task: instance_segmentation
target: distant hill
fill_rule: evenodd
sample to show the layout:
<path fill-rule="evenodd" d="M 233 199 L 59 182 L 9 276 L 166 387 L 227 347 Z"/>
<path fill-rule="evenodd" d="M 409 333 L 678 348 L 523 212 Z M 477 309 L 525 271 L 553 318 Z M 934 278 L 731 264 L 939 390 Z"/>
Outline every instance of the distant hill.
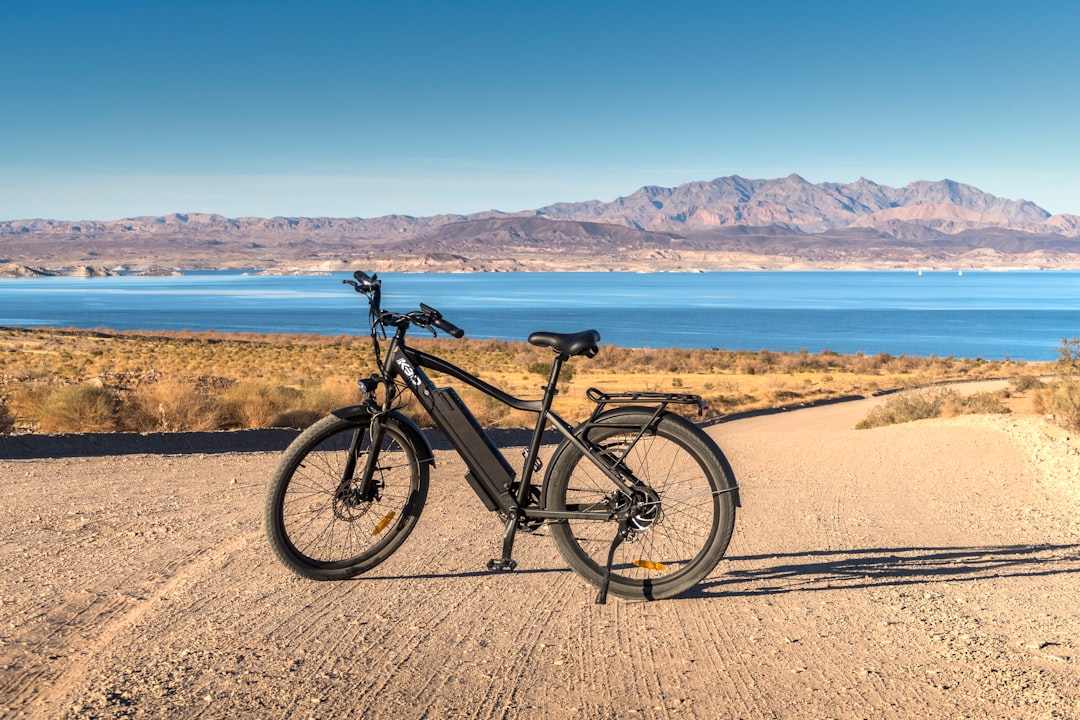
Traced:
<path fill-rule="evenodd" d="M 776 180 L 751 180 L 735 176 L 685 184 L 674 188 L 644 187 L 629 196 L 607 203 L 592 202 L 554 205 L 535 211 L 540 216 L 564 219 L 624 222 L 640 229 L 684 232 L 727 225 L 774 226 L 811 233 L 856 226 L 877 227 L 882 219 L 898 219 L 919 224 L 933 223 L 938 217 L 967 223 L 956 230 L 1003 225 L 1020 230 L 1038 231 L 1051 214 L 1031 202 L 1001 199 L 955 181 L 917 182 L 899 189 L 878 185 L 864 178 L 850 184 L 811 184 L 796 174 Z"/>
<path fill-rule="evenodd" d="M 38 219 L 0 222 L 0 265 L 43 267 L 205 268 L 228 267 L 315 270 L 352 268 L 449 271 L 575 269 L 652 270 L 747 268 L 1031 267 L 1080 268 L 1080 215 L 1051 215 L 1033 202 L 1000 198 L 951 180 L 914 182 L 898 189 L 861 179 L 849 184 L 812 184 L 795 174 L 780 179 L 754 180 L 733 176 L 668 188 L 649 186 L 609 202 L 560 203 L 525 212 L 417 217 L 394 215 L 372 218 L 235 218 L 197 213 L 103 221 L 74 222 Z"/>

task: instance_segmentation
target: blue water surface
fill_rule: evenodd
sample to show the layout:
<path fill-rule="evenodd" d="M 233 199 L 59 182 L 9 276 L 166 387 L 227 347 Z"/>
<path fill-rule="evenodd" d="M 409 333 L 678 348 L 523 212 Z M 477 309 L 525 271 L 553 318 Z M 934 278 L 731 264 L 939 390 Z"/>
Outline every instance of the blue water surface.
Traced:
<path fill-rule="evenodd" d="M 438 308 L 472 337 L 523 340 L 533 330 L 572 331 L 595 327 L 605 342 L 621 346 L 830 351 L 850 353 L 1055 360 L 1062 339 L 1080 336 L 1080 273 L 1064 271 L 998 272 L 812 272 L 383 274 L 383 307 L 401 312 L 416 308 L 421 301 Z M 208 330 L 266 333 L 367 334 L 365 299 L 341 282 L 350 275 L 268 276 L 223 271 L 190 273 L 180 277 L 148 277 L 0 279 L 0 325 L 159 330 Z"/>

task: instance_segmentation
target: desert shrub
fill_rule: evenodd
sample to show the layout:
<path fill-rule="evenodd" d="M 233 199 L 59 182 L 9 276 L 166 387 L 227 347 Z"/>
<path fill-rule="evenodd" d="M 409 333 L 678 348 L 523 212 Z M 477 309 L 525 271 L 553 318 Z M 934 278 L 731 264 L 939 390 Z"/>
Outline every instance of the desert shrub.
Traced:
<path fill-rule="evenodd" d="M 1055 423 L 1071 431 L 1080 431 L 1080 338 L 1062 339 L 1059 349 L 1059 358 L 1054 367 L 1056 378 L 1050 383 L 1039 382 L 1032 395 L 1032 407 L 1035 412 L 1050 416 Z"/>
<path fill-rule="evenodd" d="M 133 391 L 125 403 L 124 424 L 127 429 L 143 432 L 150 431 L 203 431 L 219 429 L 221 420 L 217 404 L 192 381 L 175 377 L 165 377 L 150 385 Z"/>
<path fill-rule="evenodd" d="M 320 416 L 324 415 L 335 409 L 345 406 L 360 403 L 361 397 L 356 382 L 343 378 L 327 378 L 318 385 L 305 387 L 301 390 L 300 406 L 304 409 L 315 412 Z"/>
<path fill-rule="evenodd" d="M 14 417 L 8 407 L 7 401 L 0 399 L 0 434 L 10 434 L 14 429 Z"/>
<path fill-rule="evenodd" d="M 1004 401 L 1004 397 L 1001 393 L 978 392 L 968 395 L 955 394 L 945 399 L 942 410 L 945 415 L 983 414 L 1009 414 L 1011 410 Z"/>
<path fill-rule="evenodd" d="M 1080 338 L 1072 338 L 1070 339 L 1062 339 L 1058 349 L 1058 359 L 1056 362 L 1056 370 L 1059 376 L 1065 376 L 1074 377 L 1080 374 Z"/>
<path fill-rule="evenodd" d="M 528 372 L 538 375 L 544 378 L 549 378 L 552 365 L 550 362 L 534 362 L 527 366 Z M 575 374 L 575 369 L 572 365 L 567 363 L 562 366 L 559 373 L 559 381 L 564 383 L 572 380 Z"/>
<path fill-rule="evenodd" d="M 768 389 L 766 396 L 766 403 L 771 406 L 777 407 L 792 404 L 799 401 L 803 398 L 803 394 L 795 390 L 782 387 Z"/>
<path fill-rule="evenodd" d="M 865 418 L 856 425 L 856 429 L 866 429 L 936 417 L 941 415 L 946 402 L 957 394 L 955 390 L 937 387 L 904 391 L 892 396 L 869 412 Z"/>
<path fill-rule="evenodd" d="M 1022 393 L 1031 390 L 1036 390 L 1045 386 L 1042 380 L 1036 376 L 1027 374 L 1017 376 L 1013 379 L 1011 384 L 1014 391 Z"/>
<path fill-rule="evenodd" d="M 710 418 L 731 413 L 759 404 L 759 399 L 753 395 L 742 392 L 737 384 L 729 383 L 720 388 L 724 394 L 713 394 L 704 398 L 709 408 L 707 413 Z"/>
<path fill-rule="evenodd" d="M 358 404 L 361 400 L 361 395 L 355 382 L 341 378 L 328 378 L 318 385 L 305 387 L 295 394 L 286 390 L 284 401 L 290 406 L 279 412 L 270 419 L 269 426 L 301 429 L 306 428 L 332 411 L 345 406 Z"/>
<path fill-rule="evenodd" d="M 1059 383 L 1056 395 L 1055 416 L 1061 426 L 1072 431 L 1080 431 L 1080 380 L 1073 378 Z"/>
<path fill-rule="evenodd" d="M 1057 378 L 1051 389 L 1051 396 L 1047 399 L 1048 409 L 1058 424 L 1071 431 L 1080 431 L 1080 337 L 1070 339 L 1063 339 L 1059 348 L 1059 358 L 1055 366 Z"/>
<path fill-rule="evenodd" d="M 1044 384 L 1032 393 L 1031 400 L 1031 406 L 1034 413 L 1046 415 L 1052 413 L 1053 399 L 1053 392 L 1049 385 Z"/>
<path fill-rule="evenodd" d="M 760 372 L 763 373 L 767 371 L 757 362 L 749 358 L 743 358 L 738 361 L 735 367 L 738 373 L 744 375 L 755 375 Z"/>
<path fill-rule="evenodd" d="M 1080 432 L 1080 379 L 1074 378 L 1059 378 L 1050 384 L 1036 391 L 1033 397 L 1032 407 L 1035 412 L 1050 416 L 1055 423 L 1068 430 Z"/>
<path fill-rule="evenodd" d="M 80 384 L 61 387 L 48 394 L 37 409 L 37 427 L 39 431 L 46 433 L 83 432 L 110 432 L 119 429 L 117 418 L 118 400 L 114 393 L 102 386 L 91 384 Z"/>
<path fill-rule="evenodd" d="M 30 381 L 17 383 L 12 387 L 8 400 L 8 409 L 16 423 L 33 424 L 40 414 L 40 408 L 44 401 L 56 387 L 45 382 Z"/>
<path fill-rule="evenodd" d="M 277 420 L 287 411 L 296 409 L 300 395 L 299 391 L 265 382 L 247 381 L 237 383 L 225 391 L 220 398 L 220 411 L 224 426 L 232 428 L 253 428 L 274 427 Z"/>

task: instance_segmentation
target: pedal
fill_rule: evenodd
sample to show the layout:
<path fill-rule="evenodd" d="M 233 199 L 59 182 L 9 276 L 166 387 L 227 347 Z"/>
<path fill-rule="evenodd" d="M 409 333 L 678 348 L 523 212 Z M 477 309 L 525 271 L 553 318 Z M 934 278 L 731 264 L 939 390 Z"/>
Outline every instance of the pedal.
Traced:
<path fill-rule="evenodd" d="M 533 463 L 533 468 L 534 472 L 538 472 L 542 469 L 543 465 L 542 461 L 539 457 L 535 457 Z M 524 458 L 528 459 L 529 453 L 528 448 L 523 448 L 521 453 Z"/>
<path fill-rule="evenodd" d="M 512 559 L 492 559 L 487 562 L 487 570 L 493 572 L 510 572 L 516 569 L 517 565 L 516 561 Z"/>

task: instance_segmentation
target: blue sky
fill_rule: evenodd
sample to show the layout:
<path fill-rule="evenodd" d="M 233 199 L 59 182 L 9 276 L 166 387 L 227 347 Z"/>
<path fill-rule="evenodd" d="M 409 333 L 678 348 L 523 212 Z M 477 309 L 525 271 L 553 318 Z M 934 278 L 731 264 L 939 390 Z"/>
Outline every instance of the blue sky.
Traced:
<path fill-rule="evenodd" d="M 1005 197 L 1030 199 L 1051 212 L 1080 213 L 1080 98 L 1080 1 L 883 1 L 621 2 L 328 2 L 208 2 L 3 0 L 0 11 L 0 218 L 110 219 L 175 212 L 214 212 L 232 216 L 358 216 L 515 211 L 562 201 L 611 200 L 645 185 L 670 186 L 729 175 L 768 179 L 798 173 L 811 182 L 850 182 L 862 176 L 886 185 L 950 178 Z"/>

